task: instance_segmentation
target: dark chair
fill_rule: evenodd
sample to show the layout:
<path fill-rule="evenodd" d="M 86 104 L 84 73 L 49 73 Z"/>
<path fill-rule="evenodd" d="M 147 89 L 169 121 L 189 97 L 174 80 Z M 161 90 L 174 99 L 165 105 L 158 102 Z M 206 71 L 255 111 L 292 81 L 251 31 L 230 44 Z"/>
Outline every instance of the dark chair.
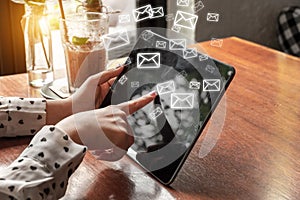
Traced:
<path fill-rule="evenodd" d="M 288 7 L 282 10 L 279 15 L 278 20 L 278 37 L 279 43 L 283 51 L 289 54 L 300 57 L 300 7 L 294 6 L 292 7 Z"/>

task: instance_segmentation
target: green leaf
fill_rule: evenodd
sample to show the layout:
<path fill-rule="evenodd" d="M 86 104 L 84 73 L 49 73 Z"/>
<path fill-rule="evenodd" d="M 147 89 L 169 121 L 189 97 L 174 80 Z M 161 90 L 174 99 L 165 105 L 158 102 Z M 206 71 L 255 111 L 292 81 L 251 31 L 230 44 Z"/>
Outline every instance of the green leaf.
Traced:
<path fill-rule="evenodd" d="M 88 39 L 89 38 L 85 38 L 73 36 L 72 39 L 72 43 L 75 45 L 83 45 L 87 43 Z"/>

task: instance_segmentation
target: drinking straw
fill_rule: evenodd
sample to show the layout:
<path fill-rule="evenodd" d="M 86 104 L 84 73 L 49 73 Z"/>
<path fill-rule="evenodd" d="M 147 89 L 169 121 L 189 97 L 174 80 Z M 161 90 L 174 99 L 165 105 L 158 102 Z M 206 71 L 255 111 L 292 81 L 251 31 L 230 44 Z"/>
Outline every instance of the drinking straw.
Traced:
<path fill-rule="evenodd" d="M 59 6 L 61 14 L 61 18 L 65 20 L 65 16 L 63 7 L 62 0 L 58 0 L 59 4 Z"/>

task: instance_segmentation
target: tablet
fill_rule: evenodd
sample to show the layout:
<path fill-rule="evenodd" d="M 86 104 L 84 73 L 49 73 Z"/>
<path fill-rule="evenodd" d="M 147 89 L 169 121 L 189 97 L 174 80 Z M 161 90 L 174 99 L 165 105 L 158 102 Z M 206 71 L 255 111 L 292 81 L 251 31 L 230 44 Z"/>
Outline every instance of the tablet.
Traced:
<path fill-rule="evenodd" d="M 140 97 L 152 91 L 157 91 L 158 95 L 155 100 L 127 118 L 133 132 L 135 141 L 128 151 L 127 155 L 135 161 L 154 177 L 162 183 L 166 185 L 172 183 L 192 148 L 200 135 L 216 106 L 224 94 L 234 76 L 235 72 L 233 67 L 216 60 L 204 54 L 199 53 L 197 49 L 192 47 L 187 46 L 185 39 L 173 38 L 169 39 L 146 29 L 138 38 L 135 47 L 131 52 L 125 64 L 124 70 L 117 78 L 103 102 L 102 107 L 110 105 L 114 105 Z"/>

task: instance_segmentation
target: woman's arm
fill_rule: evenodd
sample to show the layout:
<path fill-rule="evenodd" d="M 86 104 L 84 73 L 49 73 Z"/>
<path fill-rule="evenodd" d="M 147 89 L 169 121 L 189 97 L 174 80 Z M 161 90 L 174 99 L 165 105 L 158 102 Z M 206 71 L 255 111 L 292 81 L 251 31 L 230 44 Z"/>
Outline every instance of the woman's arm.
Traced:
<path fill-rule="evenodd" d="M 41 98 L 29 98 L 7 97 L 0 97 L 0 137 L 11 137 L 18 136 L 33 135 L 37 133 L 44 125 L 53 125 L 55 124 L 64 118 L 70 116 L 72 113 L 72 107 L 71 98 L 62 100 L 48 100 Z"/>
<path fill-rule="evenodd" d="M 41 98 L 30 98 L 8 97 L 0 97 L 0 137 L 7 137 L 22 136 L 33 135 L 37 133 L 44 125 L 53 125 L 57 123 L 68 116 L 72 115 L 72 98 L 65 99 L 59 100 L 48 100 Z"/>
<path fill-rule="evenodd" d="M 11 165 L 4 169 L 0 170 L 0 200 L 6 200 L 17 199 L 21 200 L 32 199 L 30 200 L 43 199 L 47 199 L 51 200 L 58 199 L 64 195 L 66 190 L 69 178 L 79 165 L 83 158 L 87 149 L 86 147 L 75 143 L 64 131 L 54 126 L 45 126 L 40 131 L 33 139 L 27 148 L 23 152 Z"/>
<path fill-rule="evenodd" d="M 70 98 L 66 99 L 60 100 L 52 100 L 46 101 L 46 123 L 48 125 L 53 125 L 57 123 L 61 120 L 71 115 L 72 115 L 72 99 Z"/>
<path fill-rule="evenodd" d="M 114 81 L 116 76 L 117 76 L 123 71 L 123 67 L 107 70 L 92 76 L 83 84 L 75 94 L 68 98 L 63 100 L 46 100 L 42 98 L 29 98 L 7 97 L 0 97 L 0 137 L 9 137 L 33 135 L 37 133 L 45 124 L 49 125 L 53 125 L 65 118 L 76 113 L 95 109 L 99 106 L 109 90 L 110 86 Z"/>
<path fill-rule="evenodd" d="M 66 190 L 69 178 L 77 168 L 81 162 L 87 149 L 82 143 L 86 144 L 90 149 L 97 152 L 96 158 L 109 161 L 114 161 L 119 159 L 124 156 L 127 150 L 134 142 L 132 132 L 127 120 L 127 116 L 135 112 L 149 103 L 157 96 L 155 92 L 137 99 L 117 105 L 95 110 L 78 113 L 63 120 L 55 126 L 45 126 L 33 139 L 29 145 L 23 152 L 11 165 L 4 169 L 0 170 L 0 200 L 23 199 L 29 199 L 33 200 L 42 199 L 47 199 L 51 200 L 58 199 L 64 195 Z"/>
<path fill-rule="evenodd" d="M 41 128 L 46 122 L 46 100 L 41 98 L 29 98 L 7 97 L 0 97 L 0 137 L 9 137 L 27 135 L 33 135 L 38 132 Z"/>

